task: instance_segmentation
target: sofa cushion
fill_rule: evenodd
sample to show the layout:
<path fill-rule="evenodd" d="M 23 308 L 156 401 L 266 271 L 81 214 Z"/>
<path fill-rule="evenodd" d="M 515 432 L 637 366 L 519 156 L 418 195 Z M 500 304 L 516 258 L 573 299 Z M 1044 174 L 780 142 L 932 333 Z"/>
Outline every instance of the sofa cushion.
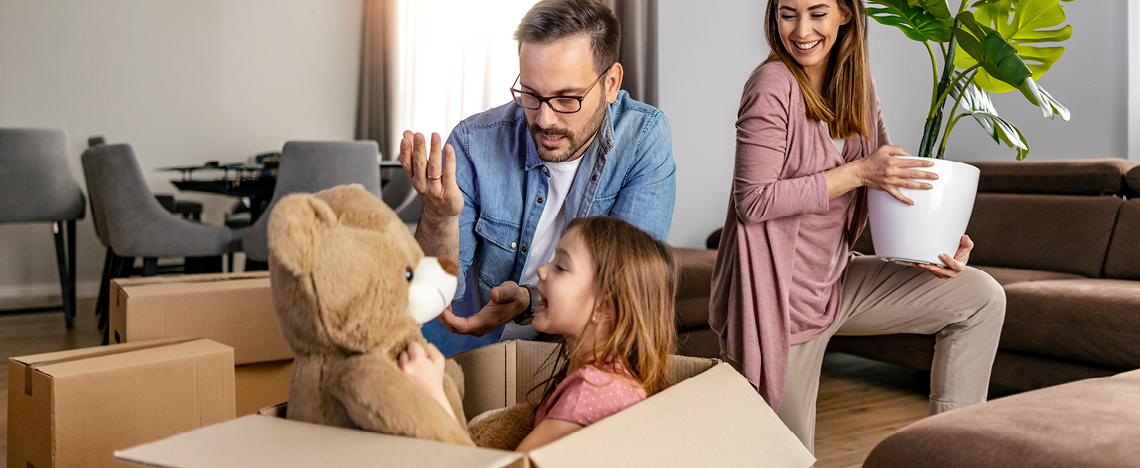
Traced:
<path fill-rule="evenodd" d="M 1108 279 L 1078 279 L 1022 282 L 1005 286 L 1007 309 L 999 346 L 1000 348 L 1106 365 L 1126 369 L 1140 368 L 1140 282 Z"/>
<path fill-rule="evenodd" d="M 969 162 L 981 170 L 978 191 L 984 193 L 1007 193 L 1073 195 L 1119 195 L 1127 192 L 1124 175 L 1138 164 L 1120 158 L 1084 160 L 1058 161 L 986 162 Z"/>
<path fill-rule="evenodd" d="M 1080 279 L 1084 276 L 1068 273 L 1038 270 L 1031 270 L 988 266 L 976 265 L 970 265 L 987 273 L 1003 286 L 1010 284 L 1028 281 L 1039 281 L 1065 279 Z"/>
<path fill-rule="evenodd" d="M 717 250 L 678 248 L 674 247 L 672 251 L 680 269 L 680 279 L 677 292 L 676 315 L 678 330 L 687 330 L 697 328 L 708 328 L 709 305 L 711 290 L 711 280 L 716 259 Z"/>
<path fill-rule="evenodd" d="M 1121 207 L 1108 251 L 1104 269 L 1104 277 L 1109 278 L 1135 280 L 1140 280 L 1140 199 L 1130 199 Z"/>
<path fill-rule="evenodd" d="M 1115 197 L 998 194 L 978 193 L 967 233 L 976 244 L 969 261 L 974 264 L 1013 268 L 1064 272 L 1090 277 L 1100 277 L 1109 242 L 1122 199 Z"/>
<path fill-rule="evenodd" d="M 1125 176 L 1125 181 L 1129 188 L 1131 196 L 1140 196 L 1140 165 L 1138 165 L 1127 172 Z"/>
<path fill-rule="evenodd" d="M 874 448 L 863 464 L 863 468 L 916 467 L 1108 467 L 1135 466 L 1140 457 L 1140 423 L 1140 372 L 1130 372 L 1113 377 L 1085 380 L 1015 395 L 933 416 L 915 423 L 887 437 Z"/>

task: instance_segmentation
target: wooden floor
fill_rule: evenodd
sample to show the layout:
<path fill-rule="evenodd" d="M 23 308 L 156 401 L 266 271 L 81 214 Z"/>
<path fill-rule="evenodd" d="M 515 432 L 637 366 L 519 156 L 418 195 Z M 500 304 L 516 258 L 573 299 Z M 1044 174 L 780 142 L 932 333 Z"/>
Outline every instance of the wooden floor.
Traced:
<path fill-rule="evenodd" d="M 825 357 L 820 386 L 816 446 L 817 468 L 858 467 L 872 448 L 882 439 L 901 428 L 927 415 L 928 374 L 843 354 L 831 353 Z M 0 356 L 6 364 L 7 357 L 98 345 L 101 339 L 93 314 L 94 299 L 79 301 L 75 329 L 65 331 L 62 313 L 45 313 L 25 315 L 0 316 Z M 0 466 L 6 466 L 7 424 L 7 371 L 0 373 L 0 402 L 5 410 L 0 416 Z"/>

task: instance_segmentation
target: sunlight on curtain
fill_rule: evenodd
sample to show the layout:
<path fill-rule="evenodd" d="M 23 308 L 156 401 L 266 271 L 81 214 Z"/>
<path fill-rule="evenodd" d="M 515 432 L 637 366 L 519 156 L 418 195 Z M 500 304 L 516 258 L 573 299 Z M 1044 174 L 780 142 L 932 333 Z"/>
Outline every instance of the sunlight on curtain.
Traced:
<path fill-rule="evenodd" d="M 473 114 L 507 103 L 511 98 L 509 89 L 518 73 L 517 43 L 513 40 L 512 35 L 522 17 L 537 0 L 397 0 L 397 63 L 393 120 L 394 136 L 390 151 L 394 152 L 404 129 L 422 133 L 439 132 L 445 140 L 459 121 Z"/>

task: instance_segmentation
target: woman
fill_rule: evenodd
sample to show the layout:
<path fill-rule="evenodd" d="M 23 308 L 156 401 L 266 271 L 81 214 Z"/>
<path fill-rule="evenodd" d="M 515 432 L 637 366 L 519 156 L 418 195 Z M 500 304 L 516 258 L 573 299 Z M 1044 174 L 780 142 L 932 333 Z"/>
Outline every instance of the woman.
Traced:
<path fill-rule="evenodd" d="M 1005 309 L 1004 290 L 985 273 L 965 266 L 973 243 L 964 235 L 955 256 L 941 255 L 947 268 L 929 264 L 900 265 L 848 254 L 866 221 L 866 189 L 884 190 L 905 203 L 914 204 L 899 189 L 929 189 L 935 174 L 915 168 L 932 166 L 931 161 L 893 158 L 908 152 L 890 143 L 869 73 L 865 10 L 860 0 L 769 0 L 764 27 L 771 53 L 746 83 L 739 111 L 733 189 L 713 279 L 709 324 L 721 337 L 722 357 L 737 365 L 793 432 L 814 452 L 815 408 L 821 362 L 828 341 L 832 335 L 936 334 L 935 357 L 932 365 L 930 406 L 931 414 L 984 401 Z"/>

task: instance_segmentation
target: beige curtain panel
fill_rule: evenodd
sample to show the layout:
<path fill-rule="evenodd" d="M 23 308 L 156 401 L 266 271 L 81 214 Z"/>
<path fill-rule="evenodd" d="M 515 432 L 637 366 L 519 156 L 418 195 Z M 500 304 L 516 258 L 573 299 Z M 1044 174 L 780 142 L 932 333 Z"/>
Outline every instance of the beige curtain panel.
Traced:
<path fill-rule="evenodd" d="M 396 66 L 394 52 L 396 24 L 395 19 L 396 0 L 363 0 L 363 20 L 357 113 L 355 135 L 356 139 L 377 141 L 385 159 L 394 161 L 396 154 L 390 154 L 392 146 L 391 133 L 389 126 L 391 119 L 391 106 L 394 102 L 392 85 L 388 75 Z"/>

